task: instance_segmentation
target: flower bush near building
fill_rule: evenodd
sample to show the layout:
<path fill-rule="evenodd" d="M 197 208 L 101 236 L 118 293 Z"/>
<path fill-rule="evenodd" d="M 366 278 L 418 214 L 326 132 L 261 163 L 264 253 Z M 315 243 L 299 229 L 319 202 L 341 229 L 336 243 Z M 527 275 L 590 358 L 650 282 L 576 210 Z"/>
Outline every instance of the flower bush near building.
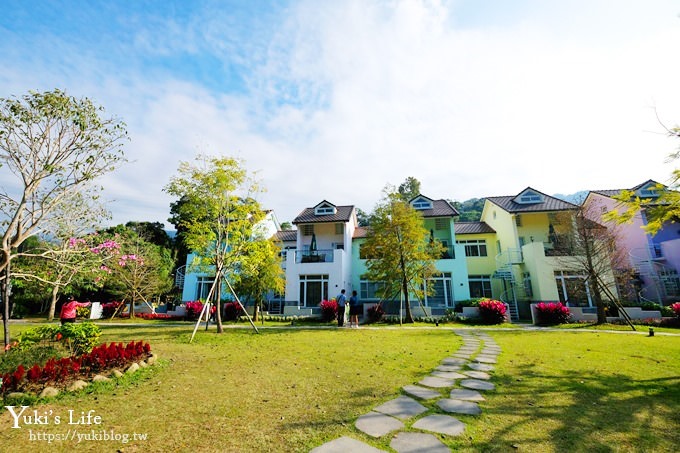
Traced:
<path fill-rule="evenodd" d="M 672 303 L 671 307 L 676 317 L 680 318 L 680 302 L 677 302 L 673 304 Z"/>
<path fill-rule="evenodd" d="M 47 385 L 59 385 L 81 378 L 89 378 L 95 374 L 116 368 L 124 368 L 132 363 L 149 357 L 151 348 L 149 344 L 142 341 L 132 341 L 126 346 L 120 343 L 103 344 L 94 348 L 88 353 L 77 356 L 58 358 L 50 358 L 44 365 L 36 364 L 27 369 L 23 365 L 19 365 L 13 372 L 9 372 L 2 375 L 2 384 L 0 388 L 0 394 L 4 395 L 10 392 L 38 389 Z"/>
<path fill-rule="evenodd" d="M 383 308 L 380 304 L 375 304 L 377 305 L 372 306 L 367 309 L 367 323 L 375 323 L 380 321 L 384 318 L 385 314 L 385 310 Z"/>
<path fill-rule="evenodd" d="M 503 324 L 506 320 L 506 307 L 503 302 L 495 300 L 481 300 L 478 305 L 480 316 L 485 324 Z"/>
<path fill-rule="evenodd" d="M 225 321 L 234 321 L 238 320 L 240 316 L 245 315 L 245 314 L 238 302 L 228 302 L 224 304 L 224 317 Z M 211 309 L 211 315 L 216 311 L 216 307 L 214 305 Z"/>
<path fill-rule="evenodd" d="M 541 302 L 536 304 L 537 320 L 537 324 L 542 325 L 553 325 L 567 323 L 571 320 L 571 315 L 568 307 L 565 306 L 558 302 L 550 303 Z"/>
<path fill-rule="evenodd" d="M 201 313 L 203 309 L 203 303 L 200 301 L 191 301 L 185 303 L 186 311 L 186 318 L 189 320 L 197 320 Z"/>
<path fill-rule="evenodd" d="M 332 299 L 333 300 L 323 300 L 319 305 L 321 309 L 321 316 L 323 322 L 330 322 L 337 319 L 338 310 L 338 306 L 336 300 Z"/>

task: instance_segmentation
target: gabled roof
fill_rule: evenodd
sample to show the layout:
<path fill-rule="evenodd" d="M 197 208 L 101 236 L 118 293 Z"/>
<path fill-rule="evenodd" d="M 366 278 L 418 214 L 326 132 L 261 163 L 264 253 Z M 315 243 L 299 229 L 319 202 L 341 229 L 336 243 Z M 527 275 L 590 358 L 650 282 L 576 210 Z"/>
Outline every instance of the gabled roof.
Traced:
<path fill-rule="evenodd" d="M 296 241 L 297 239 L 297 230 L 280 230 L 275 233 L 274 238 L 279 241 L 286 242 Z"/>
<path fill-rule="evenodd" d="M 368 233 L 368 228 L 366 227 L 358 227 L 354 230 L 353 235 L 353 239 L 358 238 L 363 238 L 367 237 Z"/>
<path fill-rule="evenodd" d="M 427 209 L 415 209 L 426 218 L 433 217 L 453 217 L 459 215 L 458 211 L 447 201 L 442 199 L 440 200 L 434 200 L 421 194 L 409 200 L 409 204 L 413 207 L 413 202 L 419 200 L 425 200 L 431 203 L 431 208 Z"/>
<path fill-rule="evenodd" d="M 485 222 L 454 222 L 454 230 L 456 235 L 472 234 L 491 233 L 497 232 Z"/>
<path fill-rule="evenodd" d="M 578 209 L 577 205 L 555 198 L 530 187 L 528 187 L 516 195 L 507 196 L 487 197 L 486 199 L 508 212 L 512 213 L 533 212 L 545 212 L 571 210 Z M 541 201 L 528 203 L 518 203 L 517 200 L 523 194 L 529 192 L 541 195 L 540 196 Z"/>
<path fill-rule="evenodd" d="M 304 209 L 292 222 L 293 224 L 326 223 L 330 223 L 347 222 L 351 220 L 354 209 L 354 205 L 342 206 L 336 206 L 325 200 L 313 207 Z M 320 215 L 316 214 L 317 208 L 326 204 L 335 208 L 335 212 L 332 214 Z"/>
<path fill-rule="evenodd" d="M 611 198 L 622 193 L 625 190 L 629 191 L 634 192 L 638 195 L 640 190 L 648 186 L 652 186 L 654 187 L 659 185 L 659 183 L 651 179 L 646 181 L 631 188 L 627 189 L 619 189 L 597 190 L 591 190 L 590 192 L 602 195 Z"/>

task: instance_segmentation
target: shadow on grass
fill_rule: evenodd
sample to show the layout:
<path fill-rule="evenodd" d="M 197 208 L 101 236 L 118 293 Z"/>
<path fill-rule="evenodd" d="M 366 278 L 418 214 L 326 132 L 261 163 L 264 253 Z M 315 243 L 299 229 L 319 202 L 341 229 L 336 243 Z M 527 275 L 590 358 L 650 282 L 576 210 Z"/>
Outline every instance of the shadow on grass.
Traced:
<path fill-rule="evenodd" d="M 484 411 L 508 421 L 488 442 L 474 445 L 483 451 L 487 451 L 519 445 L 527 449 L 538 448 L 538 444 L 549 444 L 557 451 L 673 451 L 674 446 L 680 445 L 680 376 L 649 379 L 632 379 L 628 376 L 616 374 L 608 375 L 593 372 L 588 375 L 570 375 L 567 371 L 560 375 L 545 375 L 536 372 L 530 364 L 518 368 L 519 376 L 497 376 L 503 395 L 513 402 L 512 406 L 499 406 Z M 517 435 L 526 432 L 527 436 Z"/>

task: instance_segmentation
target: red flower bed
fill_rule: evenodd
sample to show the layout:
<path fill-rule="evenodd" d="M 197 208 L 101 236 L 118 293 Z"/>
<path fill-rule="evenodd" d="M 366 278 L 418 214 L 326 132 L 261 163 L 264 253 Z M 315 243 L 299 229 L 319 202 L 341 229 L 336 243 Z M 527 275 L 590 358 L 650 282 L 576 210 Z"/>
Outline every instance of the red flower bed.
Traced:
<path fill-rule="evenodd" d="M 506 318 L 506 307 L 503 302 L 495 300 L 481 300 L 478 305 L 481 317 L 483 322 L 489 324 L 501 324 L 505 322 Z"/>
<path fill-rule="evenodd" d="M 203 309 L 203 303 L 199 301 L 191 301 L 185 303 L 186 311 L 186 318 L 190 320 L 197 320 Z"/>
<path fill-rule="evenodd" d="M 323 322 L 331 322 L 337 318 L 338 308 L 337 302 L 334 300 L 323 300 L 319 305 L 321 309 L 321 314 Z"/>
<path fill-rule="evenodd" d="M 166 313 L 144 313 L 140 315 L 143 319 L 151 319 L 172 320 L 182 320 L 184 317 L 180 315 L 170 315 Z"/>
<path fill-rule="evenodd" d="M 546 325 L 550 325 L 561 324 L 569 322 L 571 315 L 569 309 L 565 306 L 558 302 L 548 303 L 541 302 L 536 305 L 537 315 L 537 324 Z"/>
<path fill-rule="evenodd" d="M 148 357 L 151 349 L 150 345 L 141 341 L 136 342 L 132 341 L 124 347 L 122 343 L 103 344 L 94 348 L 91 352 L 77 357 L 61 358 L 62 359 L 51 358 L 42 367 L 36 363 L 26 373 L 24 365 L 19 365 L 13 373 L 7 373 L 2 376 L 2 387 L 0 387 L 0 395 L 10 392 L 47 384 L 59 384 L 81 377 L 87 378 L 94 374 L 116 368 L 123 368 L 132 363 Z"/>

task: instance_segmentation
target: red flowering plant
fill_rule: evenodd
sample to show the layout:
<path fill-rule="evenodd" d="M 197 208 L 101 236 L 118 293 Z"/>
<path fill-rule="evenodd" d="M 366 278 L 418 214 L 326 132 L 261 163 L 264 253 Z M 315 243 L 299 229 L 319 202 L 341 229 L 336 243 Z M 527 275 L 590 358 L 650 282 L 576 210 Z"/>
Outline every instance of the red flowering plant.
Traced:
<path fill-rule="evenodd" d="M 481 300 L 478 305 L 481 318 L 485 324 L 501 324 L 505 322 L 506 318 L 506 306 L 503 302 L 496 300 Z"/>
<path fill-rule="evenodd" d="M 680 302 L 677 302 L 673 304 L 672 303 L 671 308 L 675 314 L 676 317 L 680 318 Z"/>
<path fill-rule="evenodd" d="M 336 300 L 332 299 L 333 300 L 324 300 L 320 302 L 319 306 L 321 310 L 321 317 L 323 322 L 331 322 L 336 319 L 337 319 L 338 307 Z"/>
<path fill-rule="evenodd" d="M 201 313 L 203 309 L 203 303 L 200 301 L 190 301 L 185 303 L 186 311 L 186 318 L 189 320 L 197 320 Z"/>
<path fill-rule="evenodd" d="M 237 302 L 227 302 L 224 306 L 224 317 L 225 321 L 233 321 L 237 320 L 240 316 L 245 314 Z M 214 314 L 216 307 L 213 306 L 211 309 L 211 314 Z"/>
<path fill-rule="evenodd" d="M 103 344 L 94 348 L 91 352 L 76 357 L 50 358 L 43 366 L 36 364 L 27 370 L 20 364 L 15 371 L 1 375 L 0 395 L 19 390 L 32 389 L 48 384 L 58 385 L 80 377 L 89 377 L 94 374 L 117 368 L 123 368 L 134 362 L 149 357 L 151 349 L 150 345 L 142 341 L 132 341 L 124 347 L 122 343 Z"/>
<path fill-rule="evenodd" d="M 385 309 L 379 304 L 377 304 L 372 306 L 367 309 L 367 323 L 374 323 L 378 322 L 382 320 L 385 314 Z"/>
<path fill-rule="evenodd" d="M 565 306 L 558 302 L 541 302 L 536 305 L 537 319 L 537 324 L 542 325 L 552 325 L 568 323 L 571 319 L 571 315 L 568 307 Z"/>

